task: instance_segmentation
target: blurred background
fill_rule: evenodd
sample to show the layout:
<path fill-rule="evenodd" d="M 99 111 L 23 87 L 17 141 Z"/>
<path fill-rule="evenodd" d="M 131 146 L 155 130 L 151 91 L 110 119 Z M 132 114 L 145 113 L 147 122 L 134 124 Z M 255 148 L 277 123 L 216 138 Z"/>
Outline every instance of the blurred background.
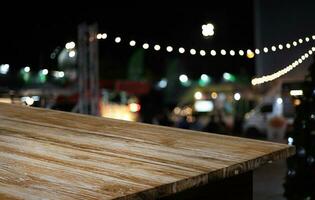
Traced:
<path fill-rule="evenodd" d="M 311 0 L 293 1 L 245 0 L 238 2 L 216 2 L 212 6 L 173 8 L 167 6 L 145 7 L 138 2 L 129 7 L 118 6 L 114 7 L 97 5 L 66 6 L 62 5 L 29 9 L 12 7 L 12 12 L 1 12 L 0 63 L 0 102 L 25 105 L 93 115 L 123 120 L 148 123 L 194 130 L 266 140 L 296 145 L 297 155 L 285 162 L 261 169 L 255 176 L 255 199 L 314 199 L 315 183 L 314 157 L 315 153 L 315 69 L 313 56 L 315 49 L 315 2 Z M 265 177 L 273 177 L 271 181 Z"/>

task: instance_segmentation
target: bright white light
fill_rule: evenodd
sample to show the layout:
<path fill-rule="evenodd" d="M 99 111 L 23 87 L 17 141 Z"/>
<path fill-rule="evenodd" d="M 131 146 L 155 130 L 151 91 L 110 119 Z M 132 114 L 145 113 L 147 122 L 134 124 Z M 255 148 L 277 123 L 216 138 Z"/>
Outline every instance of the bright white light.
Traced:
<path fill-rule="evenodd" d="M 132 39 L 129 43 L 130 46 L 135 46 L 136 44 L 137 43 L 133 40 Z"/>
<path fill-rule="evenodd" d="M 173 51 L 173 47 L 171 46 L 167 46 L 166 50 L 169 52 L 172 52 Z"/>
<path fill-rule="evenodd" d="M 259 49 L 255 49 L 255 53 L 258 54 L 260 54 L 260 50 Z"/>
<path fill-rule="evenodd" d="M 295 140 L 291 137 L 288 137 L 288 145 L 292 145 L 294 141 Z"/>
<path fill-rule="evenodd" d="M 280 98 L 277 98 L 276 102 L 278 103 L 276 104 L 282 104 L 283 102 L 282 98 L 278 97 Z"/>
<path fill-rule="evenodd" d="M 308 38 L 307 36 L 305 39 L 306 42 L 309 42 L 310 40 L 309 36 Z"/>
<path fill-rule="evenodd" d="M 196 91 L 198 92 L 195 92 L 194 97 L 197 101 L 198 100 L 202 99 L 202 93 L 200 91 Z"/>
<path fill-rule="evenodd" d="M 226 55 L 226 51 L 223 49 L 220 51 L 221 55 Z"/>
<path fill-rule="evenodd" d="M 69 53 L 69 57 L 71 58 L 75 57 L 76 53 L 74 50 L 71 50 Z"/>
<path fill-rule="evenodd" d="M 104 32 L 101 36 L 102 39 L 106 39 L 107 38 L 107 34 L 105 33 Z"/>
<path fill-rule="evenodd" d="M 202 74 L 200 78 L 201 78 L 202 81 L 207 82 L 211 79 L 210 78 L 208 75 L 204 74 Z"/>
<path fill-rule="evenodd" d="M 30 106 L 31 105 L 33 105 L 34 101 L 34 99 L 28 96 L 26 97 L 22 97 L 21 100 L 22 101 L 26 103 L 26 104 Z"/>
<path fill-rule="evenodd" d="M 102 39 L 102 34 L 100 33 L 97 34 L 97 39 Z"/>
<path fill-rule="evenodd" d="M 268 48 L 266 47 L 264 47 L 263 50 L 266 54 L 268 52 Z"/>
<path fill-rule="evenodd" d="M 121 38 L 120 37 L 116 37 L 115 40 L 116 43 L 120 43 L 121 42 Z"/>
<path fill-rule="evenodd" d="M 194 109 L 198 112 L 209 112 L 213 111 L 214 106 L 212 101 L 208 100 L 197 100 L 194 104 Z"/>
<path fill-rule="evenodd" d="M 293 45 L 296 46 L 297 46 L 297 42 L 295 41 L 293 41 Z"/>
<path fill-rule="evenodd" d="M 302 59 L 298 59 L 298 63 L 302 64 L 301 63 L 303 62 Z"/>
<path fill-rule="evenodd" d="M 31 98 L 35 101 L 39 101 L 40 97 L 38 96 L 32 96 Z"/>
<path fill-rule="evenodd" d="M 144 43 L 142 47 L 144 48 L 142 49 L 148 49 L 149 48 L 149 44 L 148 43 Z"/>
<path fill-rule="evenodd" d="M 292 47 L 291 46 L 288 42 L 286 45 L 286 49 L 287 47 L 288 49 Z"/>
<path fill-rule="evenodd" d="M 223 77 L 225 80 L 229 80 L 231 78 L 231 74 L 226 72 L 224 74 L 223 72 Z"/>
<path fill-rule="evenodd" d="M 312 39 L 315 40 L 315 35 L 312 35 Z"/>
<path fill-rule="evenodd" d="M 238 101 L 242 98 L 241 97 L 240 93 L 235 93 L 234 95 L 234 99 L 237 101 Z"/>
<path fill-rule="evenodd" d="M 206 54 L 207 53 L 203 50 L 200 50 L 200 54 L 201 56 L 205 56 Z"/>
<path fill-rule="evenodd" d="M 239 50 L 239 55 L 242 56 L 244 55 L 244 51 L 243 50 Z"/>
<path fill-rule="evenodd" d="M 7 74 L 9 70 L 9 66 L 10 68 L 9 64 L 4 64 L 0 65 L 0 74 Z"/>
<path fill-rule="evenodd" d="M 65 48 L 69 50 L 75 48 L 75 44 L 72 40 L 71 42 L 66 43 Z"/>
<path fill-rule="evenodd" d="M 188 76 L 184 74 L 180 75 L 179 78 L 180 82 L 182 82 L 183 83 L 188 81 Z"/>
<path fill-rule="evenodd" d="M 210 23 L 209 23 L 205 25 L 202 25 L 202 32 L 203 36 L 207 37 L 209 36 L 213 36 L 214 34 L 214 26 Z"/>
<path fill-rule="evenodd" d="M 195 55 L 196 54 L 196 50 L 195 49 L 191 49 L 190 52 L 191 55 Z"/>
<path fill-rule="evenodd" d="M 64 72 L 62 71 L 54 71 L 53 74 L 54 77 L 59 78 L 63 78 L 64 76 Z"/>
<path fill-rule="evenodd" d="M 42 72 L 43 75 L 47 75 L 48 74 L 48 70 L 47 69 L 43 69 Z"/>
<path fill-rule="evenodd" d="M 305 56 L 303 54 L 301 57 L 302 60 L 305 60 Z"/>
<path fill-rule="evenodd" d="M 276 51 L 276 47 L 274 46 L 272 46 L 271 49 L 272 51 Z"/>
<path fill-rule="evenodd" d="M 60 71 L 58 76 L 61 78 L 65 77 L 64 76 L 64 72 L 62 71 Z"/>
<path fill-rule="evenodd" d="M 278 47 L 281 51 L 283 49 L 283 45 L 279 44 Z"/>
<path fill-rule="evenodd" d="M 234 50 L 230 50 L 230 55 L 233 56 L 235 55 L 235 51 Z"/>
<path fill-rule="evenodd" d="M 26 73 L 30 72 L 30 68 L 31 67 L 28 66 L 24 67 L 24 72 L 26 72 Z"/>
<path fill-rule="evenodd" d="M 303 40 L 301 39 L 298 40 L 299 43 L 303 43 Z"/>
<path fill-rule="evenodd" d="M 216 54 L 216 51 L 215 50 L 211 50 L 210 54 L 213 56 L 217 55 Z"/>
<path fill-rule="evenodd" d="M 165 79 L 161 79 L 158 84 L 159 87 L 162 88 L 166 88 L 167 86 L 167 80 L 164 78 Z"/>
<path fill-rule="evenodd" d="M 157 52 L 158 51 L 161 49 L 160 45 L 155 45 L 154 48 Z"/>
<path fill-rule="evenodd" d="M 181 54 L 185 52 L 185 49 L 182 47 L 179 48 L 179 53 L 181 53 Z"/>
<path fill-rule="evenodd" d="M 290 90 L 290 95 L 293 96 L 299 96 L 303 95 L 303 90 Z"/>

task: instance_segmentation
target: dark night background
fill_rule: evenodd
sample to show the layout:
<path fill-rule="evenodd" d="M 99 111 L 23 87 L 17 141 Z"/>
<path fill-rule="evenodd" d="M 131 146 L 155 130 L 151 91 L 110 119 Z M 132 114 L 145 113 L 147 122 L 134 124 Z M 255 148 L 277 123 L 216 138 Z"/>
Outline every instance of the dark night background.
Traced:
<path fill-rule="evenodd" d="M 253 20 L 253 5 L 252 1 L 247 0 L 239 2 L 231 2 L 228 7 L 224 2 L 198 8 L 171 8 L 163 6 L 152 8 L 145 8 L 141 6 L 127 7 L 90 6 L 78 8 L 47 7 L 36 9 L 19 9 L 8 15 L 3 12 L 1 20 L 2 30 L 0 40 L 1 45 L 0 56 L 1 63 L 10 63 L 14 69 L 22 68 L 27 65 L 37 68 L 46 68 L 50 69 L 56 67 L 56 62 L 50 59 L 50 55 L 56 47 L 64 47 L 65 42 L 77 40 L 77 25 L 83 22 L 93 23 L 98 22 L 100 31 L 108 33 L 109 38 L 116 36 L 122 36 L 123 42 L 117 45 L 112 40 L 100 41 L 100 53 L 102 78 L 125 78 L 126 65 L 134 49 L 130 48 L 128 44 L 129 40 L 134 39 L 140 42 L 158 43 L 164 48 L 168 45 L 175 47 L 185 46 L 187 52 L 188 48 L 205 49 L 230 49 L 239 48 L 246 49 L 254 47 Z M 230 59 L 226 59 L 222 56 L 210 57 L 192 56 L 188 54 L 168 53 L 164 51 L 156 52 L 152 50 L 145 52 L 146 68 L 150 68 L 156 79 L 163 76 L 166 61 L 173 58 L 179 58 L 181 64 L 180 68 L 189 73 L 192 78 L 198 78 L 202 72 L 220 78 L 223 72 L 239 73 L 245 71 L 253 76 L 254 71 L 254 61 L 236 56 Z M 201 25 L 208 22 L 214 23 L 215 29 L 215 34 L 212 38 L 206 39 L 201 35 Z"/>

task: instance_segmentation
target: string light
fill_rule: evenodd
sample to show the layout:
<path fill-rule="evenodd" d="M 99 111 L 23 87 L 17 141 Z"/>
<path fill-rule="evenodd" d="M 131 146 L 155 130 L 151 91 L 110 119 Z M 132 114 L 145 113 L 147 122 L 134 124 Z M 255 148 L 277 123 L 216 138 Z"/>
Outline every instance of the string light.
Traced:
<path fill-rule="evenodd" d="M 121 38 L 120 37 L 116 37 L 115 40 L 116 43 L 120 43 L 121 42 Z"/>
<path fill-rule="evenodd" d="M 196 54 L 196 50 L 195 49 L 191 49 L 190 52 L 191 55 L 195 55 Z"/>
<path fill-rule="evenodd" d="M 205 56 L 206 54 L 205 50 L 200 50 L 200 54 L 201 56 Z"/>
<path fill-rule="evenodd" d="M 137 43 L 133 40 L 129 42 L 130 47 L 131 46 L 135 46 L 136 44 Z"/>
<path fill-rule="evenodd" d="M 309 42 L 310 40 L 309 36 L 308 38 L 307 36 L 305 39 L 306 42 Z"/>
<path fill-rule="evenodd" d="M 173 47 L 171 46 L 167 46 L 166 50 L 169 52 L 172 52 L 173 51 Z"/>
<path fill-rule="evenodd" d="M 157 52 L 158 51 L 161 49 L 160 44 L 159 46 L 158 44 L 154 46 L 154 48 Z"/>
<path fill-rule="evenodd" d="M 148 43 L 144 43 L 142 47 L 144 48 L 142 49 L 148 49 L 149 48 L 149 44 Z"/>
<path fill-rule="evenodd" d="M 285 43 L 285 45 L 280 44 L 276 45 L 272 45 L 269 49 L 268 47 L 264 47 L 261 49 L 257 48 L 254 50 L 249 52 L 248 49 L 245 53 L 244 50 L 239 50 L 238 52 L 239 56 L 243 56 L 246 54 L 247 58 L 252 58 L 256 55 L 263 53 L 275 52 L 278 50 L 282 50 L 286 47 L 288 49 L 292 48 L 293 46 L 295 47 L 304 42 L 310 42 L 311 40 L 315 41 L 315 35 L 313 35 L 308 37 L 300 38 L 297 40 L 293 40 L 295 41 Z M 219 51 L 221 55 L 225 56 L 226 55 L 235 56 L 237 51 L 230 49 L 228 50 L 222 49 Z M 105 39 L 107 38 L 107 34 L 105 33 L 98 33 L 96 36 L 97 39 Z M 189 51 L 191 55 L 197 55 L 197 51 L 193 48 L 189 50 Z M 154 50 L 158 51 L 161 50 L 161 46 L 157 44 L 153 46 Z M 179 53 L 182 54 L 186 51 L 184 47 L 179 47 L 178 50 Z M 114 39 L 115 43 L 119 43 L 122 41 L 121 37 L 115 37 Z M 171 46 L 167 46 L 165 50 L 168 52 L 172 52 L 173 51 L 173 47 Z M 206 54 L 206 50 L 200 50 L 199 52 L 200 56 L 205 56 Z M 217 54 L 216 50 L 211 50 L 210 53 L 211 56 L 216 56 Z M 133 47 L 136 45 L 136 41 L 132 40 L 129 43 L 130 46 Z M 144 43 L 142 47 L 146 49 L 150 48 L 148 43 Z"/>
<path fill-rule="evenodd" d="M 308 51 L 308 53 L 303 54 L 301 57 L 294 61 L 289 65 L 282 69 L 274 73 L 269 75 L 265 75 L 261 77 L 252 79 L 251 83 L 253 84 L 251 85 L 257 85 L 268 82 L 272 81 L 286 74 L 292 70 L 296 67 L 298 66 L 315 51 L 315 47 L 312 47 L 311 50 Z"/>
<path fill-rule="evenodd" d="M 268 53 L 268 48 L 266 47 L 264 47 L 263 50 L 265 53 Z"/>

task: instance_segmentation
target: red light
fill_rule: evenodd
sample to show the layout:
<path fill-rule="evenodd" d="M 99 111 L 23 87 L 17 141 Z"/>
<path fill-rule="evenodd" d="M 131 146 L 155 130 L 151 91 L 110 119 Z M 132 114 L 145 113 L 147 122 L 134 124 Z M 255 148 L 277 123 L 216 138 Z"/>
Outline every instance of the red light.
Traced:
<path fill-rule="evenodd" d="M 132 112 L 136 112 L 140 111 L 141 107 L 140 104 L 136 103 L 130 103 L 128 106 L 130 111 Z"/>

